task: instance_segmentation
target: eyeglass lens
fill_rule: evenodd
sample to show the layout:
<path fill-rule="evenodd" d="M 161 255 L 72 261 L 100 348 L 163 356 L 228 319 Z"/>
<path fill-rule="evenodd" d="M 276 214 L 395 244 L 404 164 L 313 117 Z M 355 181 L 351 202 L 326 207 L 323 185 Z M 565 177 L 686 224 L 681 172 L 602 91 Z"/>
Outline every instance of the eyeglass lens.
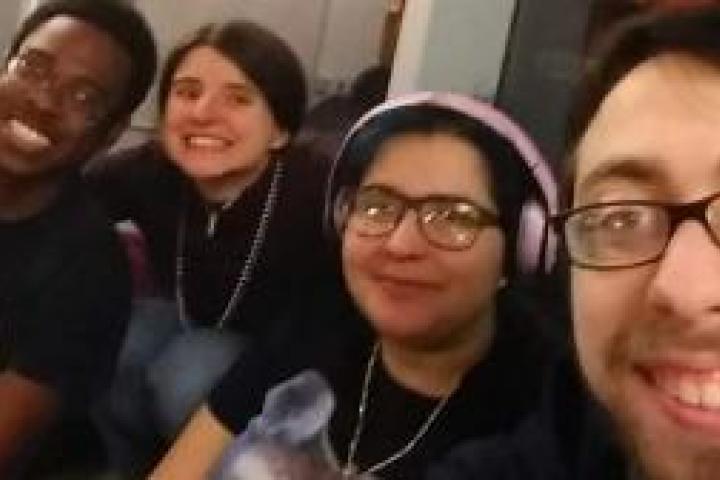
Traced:
<path fill-rule="evenodd" d="M 716 243 L 720 237 L 720 195 L 714 195 L 701 201 L 683 205 L 677 205 L 646 202 L 618 202 L 610 204 L 582 207 L 567 216 L 565 222 L 565 234 L 568 250 L 573 262 L 581 266 L 600 268 L 622 268 L 655 261 L 662 255 L 676 227 L 690 217 L 700 220 Z"/>
<path fill-rule="evenodd" d="M 76 79 L 55 86 L 57 81 L 53 65 L 54 61 L 52 57 L 41 51 L 29 50 L 19 54 L 11 60 L 8 66 L 8 71 L 21 81 L 38 88 L 54 88 L 53 93 L 58 95 L 64 112 L 76 115 L 85 123 L 94 123 L 102 115 L 103 105 L 103 96 L 99 89 L 87 81 Z"/>
<path fill-rule="evenodd" d="M 428 241 L 442 248 L 456 249 L 470 247 L 475 240 L 478 231 L 482 226 L 496 223 L 494 215 L 483 211 L 471 202 L 460 199 L 440 197 L 429 197 L 417 199 L 410 199 L 388 188 L 369 185 L 358 190 L 355 195 L 348 224 L 353 230 L 362 235 L 377 236 L 389 234 L 400 223 L 408 209 L 416 210 L 418 227 Z"/>

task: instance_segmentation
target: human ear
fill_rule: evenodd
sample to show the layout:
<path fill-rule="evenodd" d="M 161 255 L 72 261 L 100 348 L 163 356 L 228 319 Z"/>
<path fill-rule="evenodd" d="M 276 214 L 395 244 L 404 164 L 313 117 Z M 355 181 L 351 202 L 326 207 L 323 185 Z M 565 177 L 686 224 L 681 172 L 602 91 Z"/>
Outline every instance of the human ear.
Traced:
<path fill-rule="evenodd" d="M 270 150 L 279 150 L 287 146 L 289 142 L 290 138 L 290 134 L 285 130 L 278 130 L 273 137 L 270 143 Z"/>

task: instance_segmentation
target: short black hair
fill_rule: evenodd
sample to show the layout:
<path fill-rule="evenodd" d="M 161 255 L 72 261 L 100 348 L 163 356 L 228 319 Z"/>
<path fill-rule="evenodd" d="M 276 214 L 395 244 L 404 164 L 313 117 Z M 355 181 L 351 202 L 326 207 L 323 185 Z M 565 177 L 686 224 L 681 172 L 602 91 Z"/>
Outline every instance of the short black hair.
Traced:
<path fill-rule="evenodd" d="M 368 68 L 359 73 L 352 82 L 349 94 L 353 101 L 358 103 L 362 106 L 363 111 L 368 110 L 377 105 L 383 102 L 386 98 L 391 75 L 391 71 L 389 67 L 380 64 Z"/>
<path fill-rule="evenodd" d="M 520 153 L 503 137 L 490 127 L 473 118 L 441 106 L 431 105 L 410 105 L 391 109 L 373 118 L 349 138 L 338 159 L 328 198 L 332 201 L 336 200 L 341 189 L 345 187 L 357 187 L 372 164 L 378 152 L 389 140 L 407 134 L 447 134 L 468 142 L 486 158 L 490 179 L 489 186 L 492 198 L 498 209 L 500 226 L 506 238 L 504 270 L 509 277 L 513 277 L 517 268 L 515 259 L 518 230 L 522 208 L 529 197 L 538 196 L 538 187 Z"/>
<path fill-rule="evenodd" d="M 298 58 L 288 44 L 268 29 L 249 21 L 230 21 L 225 23 L 204 25 L 178 44 L 170 53 L 161 74 L 158 89 L 158 103 L 159 111 L 164 113 L 172 82 L 172 78 L 183 59 L 195 48 L 203 46 L 211 47 L 226 58 L 251 79 L 259 89 L 266 100 L 277 124 L 291 135 L 295 134 L 303 121 L 307 100 L 307 84 L 302 66 Z"/>
<path fill-rule="evenodd" d="M 111 114 L 108 123 L 114 123 L 130 115 L 144 99 L 154 79 L 157 65 L 157 57 L 156 46 L 150 28 L 142 15 L 126 1 L 120 0 L 48 0 L 41 4 L 24 18 L 12 40 L 6 61 L 15 55 L 26 38 L 45 23 L 56 16 L 68 16 L 82 20 L 96 27 L 111 36 L 114 41 L 126 51 L 131 61 L 130 80 L 123 99 Z"/>
<path fill-rule="evenodd" d="M 571 195 L 577 161 L 575 151 L 579 143 L 607 95 L 636 66 L 660 54 L 674 52 L 690 55 L 710 64 L 720 67 L 720 7 L 711 6 L 680 11 L 647 13 L 631 16 L 620 22 L 593 46 L 580 82 L 569 124 L 566 141 L 567 160 L 565 204 L 571 204 Z"/>

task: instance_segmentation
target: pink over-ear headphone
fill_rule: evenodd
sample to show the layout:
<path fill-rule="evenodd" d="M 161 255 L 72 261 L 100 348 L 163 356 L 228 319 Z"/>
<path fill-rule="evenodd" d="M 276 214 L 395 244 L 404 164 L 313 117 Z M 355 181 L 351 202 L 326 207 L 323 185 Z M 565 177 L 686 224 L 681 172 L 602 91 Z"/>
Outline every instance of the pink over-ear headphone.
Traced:
<path fill-rule="evenodd" d="M 326 195 L 325 221 L 327 226 L 332 226 L 337 213 L 335 197 L 338 193 L 337 176 L 340 162 L 344 155 L 346 149 L 359 131 L 371 121 L 389 111 L 408 106 L 429 105 L 447 109 L 475 119 L 504 139 L 516 150 L 537 186 L 541 196 L 537 198 L 528 191 L 528 196 L 521 209 L 517 235 L 516 256 L 516 267 L 519 272 L 526 274 L 550 271 L 554 265 L 557 254 L 557 238 L 547 219 L 558 211 L 557 185 L 550 168 L 534 143 L 523 130 L 504 113 L 487 103 L 459 94 L 447 92 L 416 92 L 391 99 L 375 107 L 362 116 L 348 132 L 336 157 L 331 170 Z"/>

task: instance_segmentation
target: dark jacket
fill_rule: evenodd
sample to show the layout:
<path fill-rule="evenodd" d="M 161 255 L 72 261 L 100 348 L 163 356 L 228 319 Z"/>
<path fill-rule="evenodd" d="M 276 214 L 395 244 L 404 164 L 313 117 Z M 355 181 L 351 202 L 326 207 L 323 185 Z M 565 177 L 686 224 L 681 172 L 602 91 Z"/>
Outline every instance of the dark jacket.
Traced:
<path fill-rule="evenodd" d="M 615 440 L 609 417 L 606 411 L 593 401 L 582 380 L 574 359 L 569 355 L 560 361 L 549 378 L 540 409 L 533 414 L 512 434 L 470 442 L 456 449 L 441 462 L 433 466 L 426 476 L 426 480 L 449 480 L 472 479 L 495 480 L 626 480 L 628 469 L 623 455 Z"/>

